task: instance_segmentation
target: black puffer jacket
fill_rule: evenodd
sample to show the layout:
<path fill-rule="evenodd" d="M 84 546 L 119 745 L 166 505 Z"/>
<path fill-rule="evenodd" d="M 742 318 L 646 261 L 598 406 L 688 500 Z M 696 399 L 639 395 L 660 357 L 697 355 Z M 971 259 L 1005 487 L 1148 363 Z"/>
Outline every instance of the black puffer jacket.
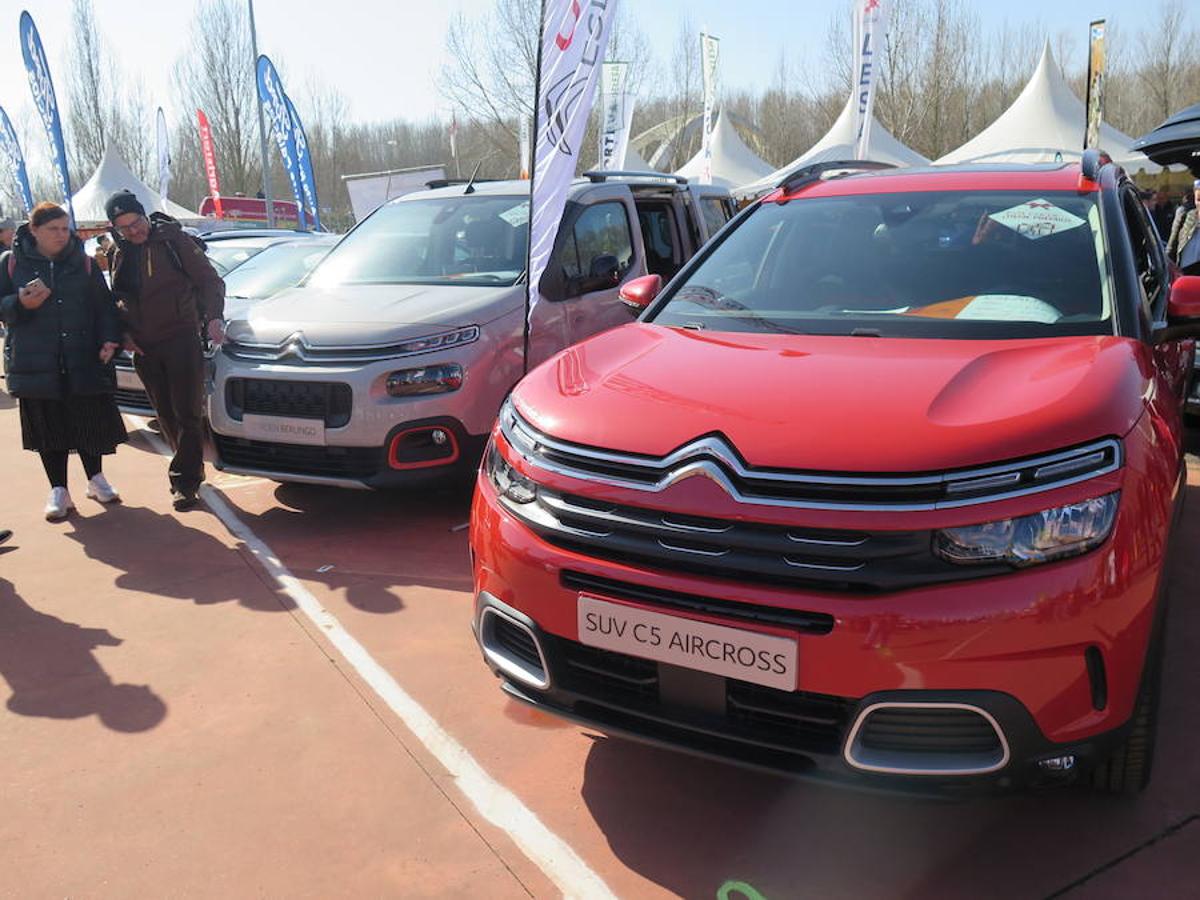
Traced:
<path fill-rule="evenodd" d="M 68 392 L 73 395 L 93 395 L 113 392 L 117 386 L 113 364 L 102 364 L 98 357 L 104 342 L 121 343 L 122 332 L 114 299 L 98 267 L 86 261 L 81 241 L 74 235 L 61 257 L 52 261 L 40 255 L 27 225 L 18 230 L 12 251 L 0 254 L 0 318 L 9 329 L 4 349 L 8 392 L 19 398 L 60 399 Z M 38 309 L 28 310 L 19 302 L 18 289 L 37 276 L 51 289 L 51 294 Z M 10 254 L 14 261 L 10 277 Z"/>

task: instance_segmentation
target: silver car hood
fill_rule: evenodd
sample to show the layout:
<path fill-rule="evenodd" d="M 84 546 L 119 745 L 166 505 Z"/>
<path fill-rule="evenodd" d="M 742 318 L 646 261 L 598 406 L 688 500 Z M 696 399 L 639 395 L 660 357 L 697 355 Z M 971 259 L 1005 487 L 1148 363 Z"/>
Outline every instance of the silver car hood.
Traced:
<path fill-rule="evenodd" d="M 299 332 L 310 347 L 345 347 L 390 344 L 466 325 L 483 325 L 523 305 L 524 285 L 497 288 L 453 285 L 356 285 L 327 288 L 304 286 L 288 289 L 264 301 L 252 305 L 245 318 L 233 319 L 228 326 L 229 337 L 236 342 L 256 344 L 280 344 Z"/>

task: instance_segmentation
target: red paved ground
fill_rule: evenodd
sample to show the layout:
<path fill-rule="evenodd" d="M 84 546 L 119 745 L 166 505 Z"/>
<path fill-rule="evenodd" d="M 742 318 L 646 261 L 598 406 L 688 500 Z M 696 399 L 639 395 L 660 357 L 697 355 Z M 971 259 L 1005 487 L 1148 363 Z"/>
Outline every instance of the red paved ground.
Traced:
<path fill-rule="evenodd" d="M 0 462 L 5 472 L 5 522 L 19 534 L 0 561 L 0 676 L 14 695 L 0 715 L 0 896 L 244 895 L 555 895 L 553 887 L 503 833 L 483 823 L 432 759 L 333 653 L 207 511 L 174 515 L 166 502 L 162 460 L 138 441 L 109 467 L 126 496 L 124 508 L 102 513 L 77 492 L 83 515 L 63 526 L 39 521 L 44 491 L 35 457 L 19 452 L 15 412 L 0 412 Z M 747 882 L 765 897 L 1041 897 L 1073 885 L 1067 897 L 1195 896 L 1200 846 L 1200 711 L 1189 695 L 1200 681 L 1200 610 L 1195 602 L 1200 560 L 1183 552 L 1177 568 L 1156 783 L 1137 801 L 1116 801 L 1076 791 L 959 804 L 883 798 L 788 781 L 601 737 L 507 702 L 481 661 L 468 629 L 471 601 L 464 530 L 469 494 L 378 495 L 216 478 L 240 516 L 391 674 L 502 783 L 511 789 L 623 897 L 714 897 L 728 880 Z M 1200 472 L 1195 472 L 1182 547 L 1200 541 Z"/>

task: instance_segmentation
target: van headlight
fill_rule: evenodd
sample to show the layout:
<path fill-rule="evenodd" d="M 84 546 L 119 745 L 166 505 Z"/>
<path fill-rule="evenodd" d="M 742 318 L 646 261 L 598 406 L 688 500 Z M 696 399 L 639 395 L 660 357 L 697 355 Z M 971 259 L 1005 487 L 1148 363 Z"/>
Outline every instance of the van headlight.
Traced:
<path fill-rule="evenodd" d="M 518 504 L 528 504 L 537 498 L 537 486 L 533 481 L 522 474 L 507 462 L 497 448 L 495 438 L 488 447 L 484 460 L 484 469 L 492 485 L 500 495 Z"/>
<path fill-rule="evenodd" d="M 1114 492 L 1095 499 L 1042 511 L 1033 515 L 981 524 L 940 530 L 934 535 L 934 552 L 949 562 L 966 565 L 1004 562 L 1019 567 L 1052 561 L 1088 552 L 1103 543 L 1111 533 L 1121 492 Z"/>

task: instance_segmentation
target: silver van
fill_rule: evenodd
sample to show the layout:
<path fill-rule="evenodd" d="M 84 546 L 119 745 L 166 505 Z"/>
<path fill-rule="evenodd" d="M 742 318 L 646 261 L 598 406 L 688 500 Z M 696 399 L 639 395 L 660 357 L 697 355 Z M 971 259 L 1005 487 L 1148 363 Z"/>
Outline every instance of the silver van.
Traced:
<path fill-rule="evenodd" d="M 504 398 L 526 370 L 579 340 L 630 320 L 630 311 L 617 297 L 621 283 L 653 273 L 668 280 L 735 212 L 728 190 L 691 184 L 675 176 L 590 173 L 572 184 L 553 254 L 525 333 L 525 267 L 529 225 L 528 182 L 512 181 L 438 187 L 392 200 L 367 217 L 330 252 L 300 285 L 254 307 L 245 318 L 228 322 L 226 345 L 217 356 L 209 412 L 218 469 L 279 480 L 373 488 L 402 486 L 474 468 Z"/>

